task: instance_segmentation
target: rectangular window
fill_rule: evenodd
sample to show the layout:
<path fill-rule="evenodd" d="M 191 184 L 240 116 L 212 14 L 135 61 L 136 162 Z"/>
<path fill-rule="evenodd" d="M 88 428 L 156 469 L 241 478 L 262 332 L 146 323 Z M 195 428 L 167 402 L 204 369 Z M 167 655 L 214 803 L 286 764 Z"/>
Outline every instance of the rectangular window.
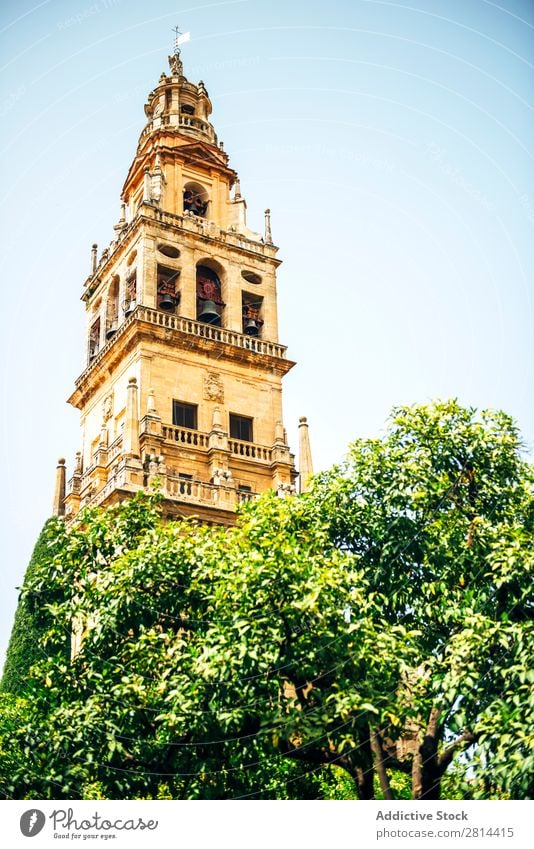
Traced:
<path fill-rule="evenodd" d="M 230 437 L 236 439 L 252 442 L 253 440 L 253 422 L 252 418 L 233 414 L 230 414 Z"/>
<path fill-rule="evenodd" d="M 173 425 L 179 427 L 183 427 L 197 430 L 197 405 L 190 404 L 173 400 L 172 417 L 173 415 Z"/>

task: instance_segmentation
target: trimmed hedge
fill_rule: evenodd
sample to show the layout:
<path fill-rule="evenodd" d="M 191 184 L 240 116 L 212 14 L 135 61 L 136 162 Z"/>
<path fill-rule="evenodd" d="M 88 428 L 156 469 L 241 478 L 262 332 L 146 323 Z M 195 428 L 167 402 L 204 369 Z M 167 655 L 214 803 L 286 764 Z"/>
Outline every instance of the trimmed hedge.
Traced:
<path fill-rule="evenodd" d="M 24 695 L 29 670 L 33 663 L 42 658 L 43 654 L 42 650 L 39 646 L 40 622 L 39 607 L 33 599 L 20 600 L 20 596 L 7 651 L 0 687 L 0 691 L 18 696 Z M 25 584 L 37 567 L 49 561 L 51 556 L 49 541 L 48 528 L 53 519 L 48 519 L 45 523 L 34 548 L 24 579 Z"/>

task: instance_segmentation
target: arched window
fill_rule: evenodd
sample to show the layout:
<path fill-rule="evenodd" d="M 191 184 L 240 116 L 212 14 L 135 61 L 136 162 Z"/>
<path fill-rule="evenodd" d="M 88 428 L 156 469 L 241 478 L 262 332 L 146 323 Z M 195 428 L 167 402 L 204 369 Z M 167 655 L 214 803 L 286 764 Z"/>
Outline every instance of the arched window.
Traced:
<path fill-rule="evenodd" d="M 174 312 L 179 301 L 178 282 L 180 271 L 179 269 L 173 269 L 157 264 L 157 301 L 158 309 L 164 310 L 168 312 Z"/>
<path fill-rule="evenodd" d="M 209 201 L 209 197 L 205 188 L 199 184 L 190 182 L 185 185 L 183 195 L 183 211 L 201 217 L 206 217 Z"/>
<path fill-rule="evenodd" d="M 261 317 L 261 313 L 263 301 L 263 297 L 259 296 L 243 291 L 242 294 L 242 310 L 243 332 L 250 336 L 260 336 L 262 327 L 264 323 Z"/>
<path fill-rule="evenodd" d="M 204 265 L 198 265 L 196 275 L 197 313 L 197 320 L 207 323 L 220 326 L 221 322 L 222 311 L 225 305 L 222 300 L 221 295 L 221 284 L 218 276 L 212 268 Z"/>
<path fill-rule="evenodd" d="M 110 284 L 108 291 L 107 305 L 106 322 L 106 340 L 109 340 L 113 336 L 117 329 L 119 312 L 119 290 L 120 280 L 119 275 L 114 275 Z"/>
<path fill-rule="evenodd" d="M 101 323 L 100 316 L 96 316 L 91 323 L 89 333 L 89 363 L 95 358 L 99 351 L 100 347 L 100 327 Z"/>

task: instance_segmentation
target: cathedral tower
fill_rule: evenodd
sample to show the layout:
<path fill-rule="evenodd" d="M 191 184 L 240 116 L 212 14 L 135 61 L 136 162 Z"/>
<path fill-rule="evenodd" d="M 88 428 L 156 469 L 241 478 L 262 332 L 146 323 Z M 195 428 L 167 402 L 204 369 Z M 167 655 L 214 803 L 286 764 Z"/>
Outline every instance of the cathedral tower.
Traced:
<path fill-rule="evenodd" d="M 296 474 L 282 421 L 282 378 L 293 365 L 278 339 L 276 289 L 277 249 L 272 242 L 268 209 L 263 236 L 246 227 L 246 204 L 236 175 L 210 121 L 212 106 L 203 82 L 193 84 L 185 78 L 178 48 L 169 59 L 170 74 L 162 74 L 145 107 L 147 120 L 122 191 L 122 206 L 113 241 L 99 257 L 93 245 L 90 275 L 83 293 L 87 317 L 87 363 L 68 401 L 81 412 L 81 443 L 72 476 L 65 486 L 65 463 L 59 464 L 54 511 L 72 519 L 82 506 L 114 504 L 157 482 L 163 492 L 166 515 L 197 515 L 202 521 L 231 524 L 238 503 L 270 488 L 283 492 L 293 492 Z"/>

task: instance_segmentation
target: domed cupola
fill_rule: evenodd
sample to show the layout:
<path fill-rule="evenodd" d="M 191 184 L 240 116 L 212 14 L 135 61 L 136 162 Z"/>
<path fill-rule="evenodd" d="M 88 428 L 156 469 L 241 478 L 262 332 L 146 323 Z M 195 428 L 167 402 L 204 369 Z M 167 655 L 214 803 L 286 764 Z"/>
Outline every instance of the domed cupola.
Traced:
<path fill-rule="evenodd" d="M 197 85 L 188 81 L 183 72 L 183 65 L 178 47 L 169 58 L 170 74 L 162 73 L 157 86 L 150 94 L 144 108 L 148 121 L 141 135 L 140 141 L 149 135 L 160 130 L 175 130 L 185 136 L 212 144 L 217 146 L 217 137 L 209 118 L 212 111 L 212 105 L 203 81 L 199 81 Z"/>

